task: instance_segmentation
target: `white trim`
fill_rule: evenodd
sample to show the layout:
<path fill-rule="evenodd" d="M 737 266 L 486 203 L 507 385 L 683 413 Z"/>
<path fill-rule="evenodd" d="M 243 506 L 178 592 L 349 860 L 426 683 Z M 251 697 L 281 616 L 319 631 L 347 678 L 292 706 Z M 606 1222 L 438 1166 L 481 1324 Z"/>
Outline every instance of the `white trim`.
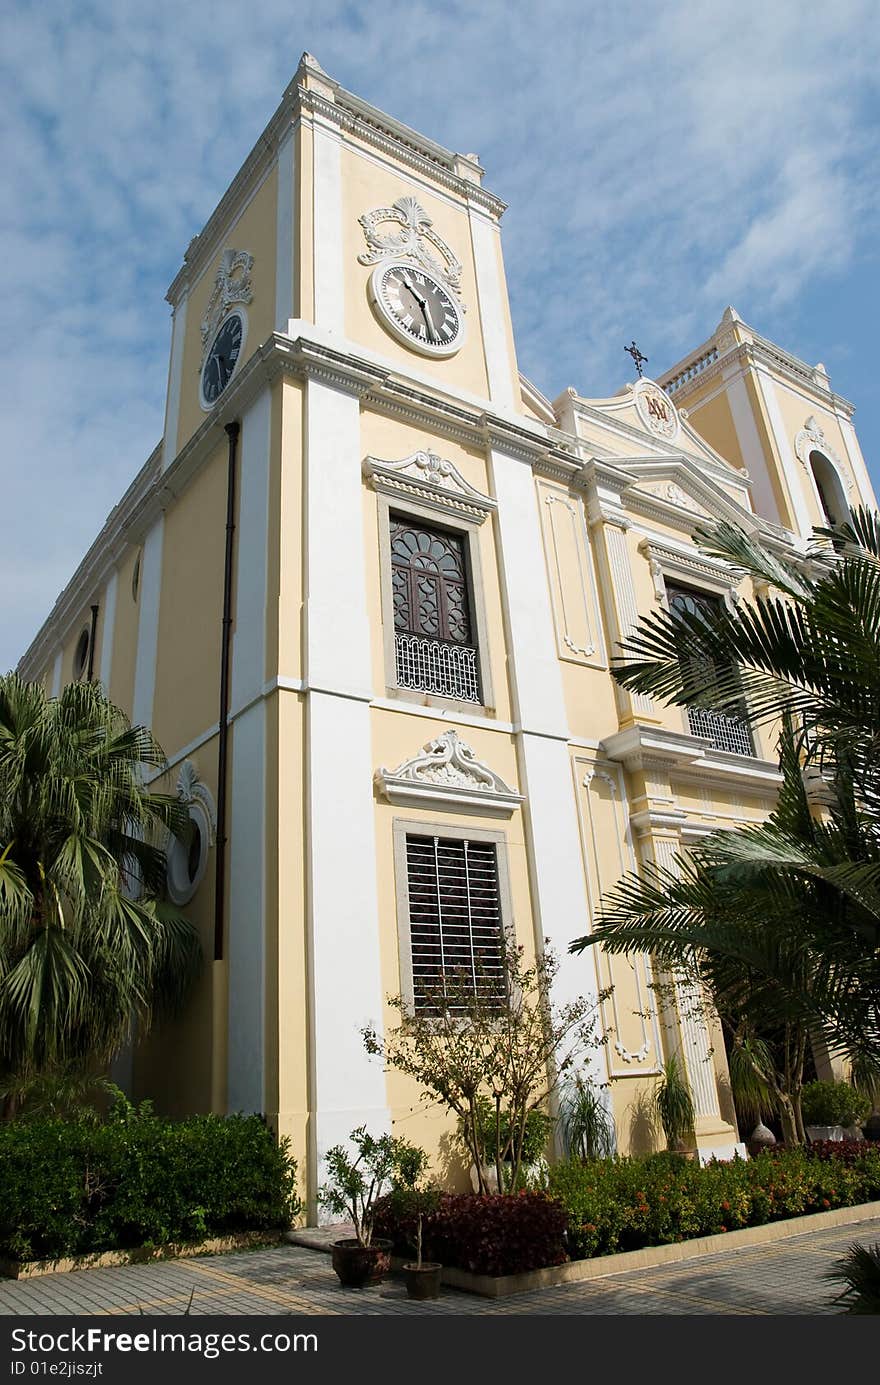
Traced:
<path fill-rule="evenodd" d="M 776 451 L 781 461 L 785 483 L 793 508 L 799 535 L 803 540 L 812 537 L 813 526 L 808 513 L 804 494 L 801 486 L 799 471 L 789 440 L 779 401 L 775 392 L 775 381 L 756 365 L 754 373 L 769 419 Z"/>
<path fill-rule="evenodd" d="M 100 680 L 103 686 L 105 693 L 109 694 L 114 640 L 118 575 L 115 571 L 105 587 L 102 617 Z"/>
<path fill-rule="evenodd" d="M 835 415 L 838 421 L 845 449 L 856 480 L 856 484 L 863 504 L 870 508 L 877 508 L 877 500 L 863 456 L 854 426 L 850 420 L 838 412 Z"/>
<path fill-rule="evenodd" d="M 421 703 L 409 702 L 402 696 L 398 698 L 379 697 L 371 699 L 370 704 L 371 708 L 438 721 L 484 730 L 488 729 L 509 735 L 514 733 L 520 728 L 512 722 L 471 715 L 451 708 L 433 707 L 426 707 Z"/>
<path fill-rule="evenodd" d="M 365 1122 L 374 1136 L 391 1129 L 383 1067 L 367 1056 L 359 1030 L 368 1023 L 381 1027 L 385 1007 L 382 983 L 369 707 L 351 699 L 312 692 L 307 709 L 307 934 L 310 993 L 309 1015 L 313 1174 L 323 1182 L 322 1161 L 329 1147 L 347 1139 L 352 1130 Z"/>
<path fill-rule="evenodd" d="M 269 528 L 269 480 L 271 433 L 271 395 L 266 389 L 242 417 L 239 470 L 235 589 L 234 630 L 231 649 L 231 705 L 240 706 L 260 695 L 265 681 Z"/>
<path fill-rule="evenodd" d="M 139 593 L 139 614 L 132 714 L 132 723 L 152 728 L 155 684 L 162 572 L 164 516 L 160 516 L 147 535 L 143 547 Z"/>
<path fill-rule="evenodd" d="M 55 657 L 51 688 L 51 696 L 54 698 L 60 696 L 62 681 L 63 657 L 63 650 L 59 649 Z"/>
<path fill-rule="evenodd" d="M 172 321 L 172 339 L 170 357 L 165 422 L 162 452 L 162 469 L 166 468 L 176 457 L 182 383 L 183 357 L 186 332 L 187 304 L 188 298 L 185 292 L 173 312 Z"/>
<path fill-rule="evenodd" d="M 515 371 L 507 333 L 504 297 L 499 264 L 500 227 L 470 203 L 468 210 L 489 395 L 493 402 L 513 412 L 521 412 L 521 406 L 514 394 Z"/>
<path fill-rule="evenodd" d="M 295 202 L 296 174 L 295 166 L 296 142 L 291 128 L 279 145 L 277 163 L 276 260 L 275 309 L 275 331 L 286 333 L 288 320 L 295 316 L 294 299 L 294 270 L 296 255 L 296 235 Z"/>
<path fill-rule="evenodd" d="M 494 448 L 491 454 L 493 488 L 498 504 L 498 522 L 502 564 L 502 599 L 505 605 L 508 641 L 516 715 L 524 727 L 568 739 L 568 724 L 554 631 L 554 624 L 534 477 L 530 465 Z"/>
<path fill-rule="evenodd" d="M 265 1055 L 266 815 L 266 726 L 265 703 L 261 701 L 237 720 L 232 738 L 229 836 L 228 966 L 228 1062 L 227 1111 L 265 1112 Z"/>
<path fill-rule="evenodd" d="M 305 612 L 306 675 L 309 685 L 370 700 L 373 694 L 369 620 L 366 597 L 359 402 L 355 396 L 311 378 L 306 385 L 304 541 L 307 578 Z"/>
<path fill-rule="evenodd" d="M 559 968 L 554 985 L 554 998 L 561 1005 L 583 995 L 596 1005 L 597 1020 L 599 987 L 594 948 L 576 957 L 568 953 L 569 942 L 588 931 L 589 911 L 577 806 L 572 780 L 571 763 L 567 745 L 524 733 L 520 742 L 520 785 L 526 797 L 526 840 L 531 876 L 536 946 L 541 952 L 549 940 L 558 958 Z M 608 1082 L 608 1059 L 604 1049 L 591 1049 L 585 1063 L 593 1081 L 599 1085 Z"/>
<path fill-rule="evenodd" d="M 345 328 L 344 284 L 345 278 L 343 257 L 341 148 L 340 136 L 333 128 L 316 118 L 313 124 L 313 169 L 314 321 L 330 333 L 343 336 Z"/>
<path fill-rule="evenodd" d="M 749 398 L 744 374 L 739 370 L 735 376 L 725 377 L 725 384 L 719 392 L 726 394 L 743 463 L 749 471 L 753 487 L 753 500 L 756 513 L 778 524 L 782 523 L 778 504 L 774 493 L 755 418 Z"/>

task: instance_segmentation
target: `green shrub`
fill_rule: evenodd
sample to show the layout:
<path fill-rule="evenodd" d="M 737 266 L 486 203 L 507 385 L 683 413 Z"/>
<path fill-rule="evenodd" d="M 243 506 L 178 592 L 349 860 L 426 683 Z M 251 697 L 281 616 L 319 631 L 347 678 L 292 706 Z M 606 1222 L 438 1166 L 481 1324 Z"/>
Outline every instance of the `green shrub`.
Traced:
<path fill-rule="evenodd" d="M 870 1099 L 862 1092 L 847 1082 L 832 1082 L 817 1081 L 806 1084 L 802 1089 L 801 1104 L 805 1125 L 826 1126 L 840 1125 L 845 1127 L 860 1123 L 865 1120 L 871 1109 Z"/>
<path fill-rule="evenodd" d="M 0 1255 L 19 1260 L 79 1255 L 108 1249 L 158 1246 L 170 1242 L 192 1242 L 214 1235 L 287 1226 L 301 1209 L 295 1193 L 296 1166 L 286 1140 L 278 1144 L 260 1116 L 197 1116 L 173 1123 L 155 1116 L 147 1103 L 136 1110 L 124 1101 L 103 1125 L 84 1120 L 44 1119 L 0 1124 Z"/>
<path fill-rule="evenodd" d="M 573 1258 L 584 1258 L 725 1232 L 788 1217 L 866 1202 L 880 1197 L 880 1149 L 853 1142 L 823 1145 L 821 1150 L 790 1148 L 768 1151 L 748 1161 L 714 1162 L 702 1168 L 695 1161 L 670 1153 L 639 1158 L 565 1161 L 549 1168 L 540 1180 L 540 1187 L 564 1207 L 568 1221 L 568 1245 Z"/>

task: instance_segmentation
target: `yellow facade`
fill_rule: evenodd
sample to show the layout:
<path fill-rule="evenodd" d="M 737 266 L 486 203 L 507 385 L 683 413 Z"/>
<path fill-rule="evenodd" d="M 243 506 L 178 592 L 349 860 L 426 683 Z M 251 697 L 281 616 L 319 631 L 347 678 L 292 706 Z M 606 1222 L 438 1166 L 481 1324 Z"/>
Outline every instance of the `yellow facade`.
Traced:
<path fill-rule="evenodd" d="M 74 663 L 97 606 L 92 672 L 134 719 L 151 724 L 170 761 L 160 785 L 187 797 L 205 848 L 178 891 L 202 935 L 207 966 L 186 1014 L 139 1045 L 119 1075 L 170 1112 L 259 1110 L 293 1143 L 313 1215 L 323 1152 L 364 1120 L 423 1142 L 450 1183 L 466 1179 L 445 1115 L 423 1106 L 412 1083 L 385 1073 L 363 1052 L 361 1026 L 394 1022 L 387 998 L 412 988 L 420 955 L 410 883 L 420 842 L 494 863 L 493 901 L 502 924 L 532 955 L 548 941 L 561 953 L 560 995 L 609 993 L 598 1013 L 605 1040 L 589 1071 L 607 1093 L 621 1151 L 651 1145 L 645 1109 L 665 1057 L 680 1053 L 696 1099 L 699 1150 L 728 1156 L 740 1137 L 725 1099 L 724 1042 L 682 1004 L 659 1005 L 649 958 L 569 957 L 566 943 L 588 930 L 603 892 L 646 860 L 665 863 L 713 828 L 758 820 L 771 809 L 778 782 L 772 739 L 626 693 L 615 686 L 608 669 L 616 643 L 675 587 L 732 600 L 736 575 L 695 549 L 695 525 L 724 516 L 786 549 L 801 549 L 827 504 L 873 500 L 846 402 L 832 393 L 827 377 L 758 337 L 728 308 L 714 337 L 656 383 L 639 379 L 608 400 L 566 391 L 552 404 L 518 374 L 498 228 L 504 205 L 484 188 L 476 156 L 451 154 L 344 91 L 306 54 L 281 106 L 186 258 L 168 294 L 175 315 L 164 437 L 99 536 L 19 667 L 54 691 L 81 672 Z M 232 482 L 227 783 L 218 777 L 229 478 Z M 421 536 L 445 544 L 444 573 L 425 578 L 400 555 Z M 382 267 L 400 270 L 390 307 L 376 301 Z M 223 845 L 225 906 L 219 918 L 214 870 Z M 223 332 L 236 317 L 243 344 L 233 360 Z M 225 842 L 216 841 L 219 799 L 226 807 Z"/>

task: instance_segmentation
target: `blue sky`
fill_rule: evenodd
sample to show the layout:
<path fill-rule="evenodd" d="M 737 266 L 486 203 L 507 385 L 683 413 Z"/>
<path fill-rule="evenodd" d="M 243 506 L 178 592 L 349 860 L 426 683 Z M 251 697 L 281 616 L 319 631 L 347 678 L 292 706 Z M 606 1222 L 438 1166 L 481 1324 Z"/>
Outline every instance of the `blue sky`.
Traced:
<path fill-rule="evenodd" d="M 856 425 L 876 486 L 880 485 L 880 410 L 876 387 L 878 281 L 880 37 L 875 0 L 739 0 L 671 0 L 659 6 L 608 0 L 460 3 L 263 0 L 186 5 L 168 0 L 45 0 L 38 6 L 6 0 L 0 74 L 4 150 L 2 378 L 5 384 L 3 498 L 0 514 L 0 670 L 17 662 L 110 510 L 161 435 L 170 315 L 163 297 L 191 236 L 199 230 L 270 116 L 306 48 L 346 87 L 452 150 L 479 153 L 489 187 L 507 201 L 504 242 L 520 368 L 552 397 L 571 384 L 588 397 L 614 393 L 632 373 L 622 348 L 634 335 L 656 375 L 709 335 L 729 302 L 752 327 L 813 364 L 823 360 L 836 390 L 857 404 Z"/>

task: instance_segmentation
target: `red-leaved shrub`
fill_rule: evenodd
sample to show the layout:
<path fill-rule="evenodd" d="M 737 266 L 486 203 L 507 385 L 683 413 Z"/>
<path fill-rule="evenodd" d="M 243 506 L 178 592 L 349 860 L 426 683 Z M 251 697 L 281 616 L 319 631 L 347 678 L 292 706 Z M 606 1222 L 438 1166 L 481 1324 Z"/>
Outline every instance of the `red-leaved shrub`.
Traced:
<path fill-rule="evenodd" d="M 423 1215 L 423 1258 L 482 1275 L 503 1276 L 564 1263 L 568 1258 L 565 1245 L 567 1214 L 560 1204 L 539 1191 L 510 1195 L 485 1196 L 441 1194 L 436 1209 Z M 391 1195 L 377 1204 L 373 1235 L 391 1238 L 397 1251 L 411 1255 L 413 1231 L 412 1209 Z"/>

